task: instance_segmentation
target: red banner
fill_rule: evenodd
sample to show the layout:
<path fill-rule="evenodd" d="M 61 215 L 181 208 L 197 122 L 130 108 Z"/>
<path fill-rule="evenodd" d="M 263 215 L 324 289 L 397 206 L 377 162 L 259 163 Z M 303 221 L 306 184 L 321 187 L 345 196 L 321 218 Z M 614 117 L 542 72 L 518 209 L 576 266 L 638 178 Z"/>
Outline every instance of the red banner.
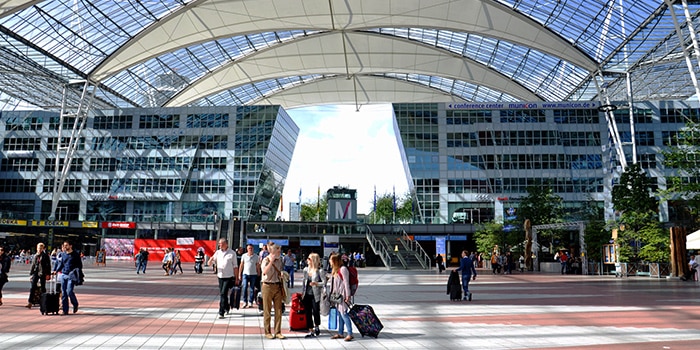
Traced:
<path fill-rule="evenodd" d="M 189 245 L 178 245 L 176 239 L 134 239 L 134 255 L 138 253 L 141 248 L 145 248 L 149 253 L 149 261 L 157 261 L 159 262 L 163 260 L 164 254 L 166 248 L 172 248 L 176 251 L 180 251 L 182 262 L 186 262 L 193 263 L 195 255 L 200 247 L 204 249 L 204 253 L 207 257 L 211 257 L 214 253 L 216 249 L 216 240 L 194 240 L 193 244 Z"/>

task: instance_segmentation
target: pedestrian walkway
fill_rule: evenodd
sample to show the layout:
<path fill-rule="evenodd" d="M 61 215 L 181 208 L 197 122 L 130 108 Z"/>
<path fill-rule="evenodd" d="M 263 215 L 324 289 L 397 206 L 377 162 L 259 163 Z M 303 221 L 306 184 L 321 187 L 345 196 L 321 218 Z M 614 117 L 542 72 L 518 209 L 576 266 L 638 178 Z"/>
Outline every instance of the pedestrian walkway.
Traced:
<path fill-rule="evenodd" d="M 266 340 L 262 331 L 262 317 L 255 308 L 234 310 L 223 319 L 217 319 L 218 301 L 216 276 L 208 269 L 202 274 L 194 274 L 192 264 L 183 264 L 186 273 L 164 277 L 158 263 L 151 263 L 146 274 L 136 275 L 132 262 L 108 262 L 106 267 L 85 266 L 85 284 L 75 288 L 81 306 L 78 313 L 65 316 L 42 316 L 37 308 L 25 309 L 29 287 L 28 266 L 13 266 L 0 309 L 0 348 L 5 349 L 371 349 L 625 349 L 700 349 L 700 284 L 675 279 L 640 277 L 621 279 L 610 276 L 564 276 L 556 274 L 533 274 L 493 275 L 485 269 L 469 287 L 474 295 L 473 301 L 450 302 L 446 290 L 447 275 L 428 271 L 389 271 L 378 268 L 359 269 L 360 286 L 356 298 L 356 303 L 372 305 L 385 326 L 377 339 L 360 336 L 355 328 L 355 341 L 330 340 L 330 334 L 324 327 L 320 338 L 304 339 L 305 332 L 289 332 L 287 313 L 283 319 L 283 329 L 287 340 Z"/>

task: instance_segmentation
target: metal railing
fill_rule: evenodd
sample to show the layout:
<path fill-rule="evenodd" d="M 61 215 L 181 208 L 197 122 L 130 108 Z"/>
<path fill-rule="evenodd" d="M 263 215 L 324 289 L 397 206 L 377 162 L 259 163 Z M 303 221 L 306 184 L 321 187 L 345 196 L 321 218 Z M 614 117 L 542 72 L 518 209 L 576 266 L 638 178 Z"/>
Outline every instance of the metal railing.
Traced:
<path fill-rule="evenodd" d="M 368 242 L 374 253 L 378 255 L 386 267 L 387 269 L 391 269 L 392 265 L 391 256 L 388 251 L 385 245 L 383 245 L 381 241 L 376 238 L 373 233 L 369 227 L 367 227 L 366 234 L 366 238 Z"/>
<path fill-rule="evenodd" d="M 423 269 L 431 269 L 431 258 L 417 241 L 412 239 L 407 235 L 406 231 L 402 227 L 401 232 L 402 234 L 401 241 L 405 249 L 412 252 L 416 257 L 418 261 L 421 265 Z"/>

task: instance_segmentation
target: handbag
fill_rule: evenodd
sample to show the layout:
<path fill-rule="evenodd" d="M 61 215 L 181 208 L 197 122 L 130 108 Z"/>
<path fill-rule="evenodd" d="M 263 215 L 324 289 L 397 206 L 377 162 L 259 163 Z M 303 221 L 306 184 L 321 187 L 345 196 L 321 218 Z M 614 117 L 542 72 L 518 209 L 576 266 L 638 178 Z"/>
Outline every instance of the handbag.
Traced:
<path fill-rule="evenodd" d="M 321 298 L 319 306 L 319 310 L 320 314 L 324 316 L 328 316 L 331 308 L 331 305 L 329 296 L 326 290 L 326 288 L 324 288 L 322 292 Z"/>
<path fill-rule="evenodd" d="M 338 293 L 332 293 L 329 298 L 330 303 L 334 305 L 337 305 L 343 302 L 344 298 L 342 294 Z"/>

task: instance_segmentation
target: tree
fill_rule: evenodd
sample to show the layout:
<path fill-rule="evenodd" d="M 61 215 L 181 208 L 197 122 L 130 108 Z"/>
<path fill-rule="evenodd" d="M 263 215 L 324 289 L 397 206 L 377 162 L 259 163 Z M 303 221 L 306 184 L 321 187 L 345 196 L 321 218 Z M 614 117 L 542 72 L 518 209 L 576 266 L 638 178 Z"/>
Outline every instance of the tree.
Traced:
<path fill-rule="evenodd" d="M 652 194 L 652 183 L 638 162 L 628 166 L 621 175 L 619 182 L 612 190 L 612 202 L 615 210 L 620 213 L 618 237 L 616 241 L 621 262 L 640 260 L 655 262 L 661 262 L 668 261 L 670 241 L 669 236 L 665 233 L 658 220 L 658 201 Z"/>
<path fill-rule="evenodd" d="M 591 200 L 583 207 L 583 218 L 586 222 L 586 226 L 584 230 L 584 241 L 586 245 L 586 250 L 588 259 L 594 262 L 598 262 L 602 260 L 603 255 L 602 251 L 603 245 L 610 243 L 611 233 L 607 227 L 603 219 L 603 208 L 597 206 L 593 200 Z"/>
<path fill-rule="evenodd" d="M 696 195 L 700 192 L 700 183 L 693 181 L 687 181 L 687 179 L 695 179 L 700 178 L 700 125 L 693 121 L 688 120 L 685 127 L 680 131 L 673 141 L 676 145 L 669 147 L 661 152 L 663 156 L 663 165 L 668 169 L 675 169 L 677 175 L 667 177 L 667 189 L 658 193 L 665 198 L 669 198 L 678 199 L 679 206 L 674 209 L 680 212 L 687 212 L 689 217 L 689 223 L 692 229 L 700 227 L 700 196 Z"/>
<path fill-rule="evenodd" d="M 410 194 L 406 194 L 399 196 L 394 200 L 394 194 L 385 194 L 376 198 L 376 206 L 370 214 L 370 223 L 411 223 L 413 218 L 413 210 L 414 210 Z"/>
<path fill-rule="evenodd" d="M 308 222 L 322 221 L 326 221 L 327 211 L 327 199 L 325 193 L 319 201 L 303 203 L 301 206 L 300 215 L 300 220 Z"/>
<path fill-rule="evenodd" d="M 530 219 L 532 226 L 557 223 L 562 222 L 563 214 L 562 198 L 553 193 L 553 189 L 545 185 L 541 186 L 531 186 L 527 188 L 528 195 L 522 199 L 518 210 L 517 219 L 513 226 L 522 228 L 526 219 Z M 543 247 L 548 243 L 553 243 L 561 238 L 561 230 L 555 229 L 538 230 L 538 244 Z M 524 231 L 518 230 L 506 235 L 506 238 L 510 244 L 514 243 L 518 244 L 524 240 Z"/>
<path fill-rule="evenodd" d="M 615 209 L 620 212 L 630 211 L 641 212 L 652 211 L 656 212 L 658 208 L 658 202 L 651 194 L 652 184 L 651 180 L 646 174 L 639 163 L 635 163 L 628 166 L 620 176 L 619 183 L 614 186 L 612 192 L 612 202 Z"/>
<path fill-rule="evenodd" d="M 489 257 L 496 245 L 500 246 L 502 237 L 504 233 L 503 228 L 503 224 L 493 221 L 489 222 L 483 223 L 481 227 L 474 233 L 474 237 L 477 247 L 477 251 L 489 254 Z"/>

